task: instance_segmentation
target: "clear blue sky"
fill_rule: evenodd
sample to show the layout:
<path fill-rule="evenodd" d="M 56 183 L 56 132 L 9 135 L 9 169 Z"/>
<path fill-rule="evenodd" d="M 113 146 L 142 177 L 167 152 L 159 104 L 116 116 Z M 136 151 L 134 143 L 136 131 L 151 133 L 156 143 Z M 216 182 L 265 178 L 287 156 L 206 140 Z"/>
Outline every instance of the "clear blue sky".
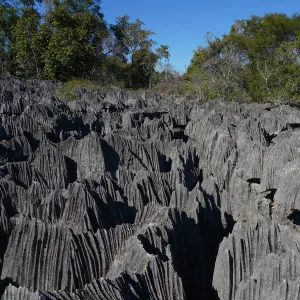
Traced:
<path fill-rule="evenodd" d="M 126 14 L 130 16 L 132 20 L 139 18 L 146 24 L 145 28 L 153 31 L 157 34 L 153 38 L 160 44 L 168 44 L 171 56 L 170 62 L 179 72 L 184 72 L 190 61 L 193 55 L 193 52 L 199 45 L 204 44 L 204 35 L 209 31 L 218 36 L 229 32 L 231 26 L 235 20 L 248 18 L 252 15 L 258 15 L 262 16 L 266 13 L 278 12 L 290 15 L 296 12 L 300 12 L 300 2 L 295 0 L 230 0 L 208 0 L 204 1 L 196 0 L 102 0 L 101 6 L 106 20 L 109 24 L 114 23 L 116 17 Z"/>

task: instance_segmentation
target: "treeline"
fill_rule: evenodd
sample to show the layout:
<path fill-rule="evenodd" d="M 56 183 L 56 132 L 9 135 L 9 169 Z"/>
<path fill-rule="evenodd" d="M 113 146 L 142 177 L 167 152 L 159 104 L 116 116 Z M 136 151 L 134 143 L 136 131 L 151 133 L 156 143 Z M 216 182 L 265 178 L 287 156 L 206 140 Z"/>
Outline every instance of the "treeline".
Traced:
<path fill-rule="evenodd" d="M 119 17 L 114 24 L 107 24 L 97 0 L 44 0 L 0 0 L 0 76 L 15 75 L 26 78 L 70 80 L 74 78 L 80 78 L 127 88 L 149 88 L 154 87 L 160 92 L 189 96 L 203 100 L 218 98 L 241 101 L 300 100 L 300 14 L 289 15 L 276 13 L 268 14 L 262 17 L 253 16 L 246 20 L 238 20 L 232 26 L 230 32 L 218 38 L 209 32 L 206 37 L 206 46 L 201 46 L 197 49 L 185 74 L 181 75 L 168 63 L 170 54 L 166 45 L 158 45 L 153 38 L 155 32 L 145 29 L 144 23 L 140 20 L 131 21 L 128 15 Z M 70 86 L 80 84 L 80 81 L 75 81 Z"/>
<path fill-rule="evenodd" d="M 227 99 L 255 101 L 259 102 L 270 100 L 300 100 L 300 15 L 296 14 L 290 17 L 284 14 L 267 14 L 263 17 L 253 16 L 246 20 L 238 20 L 233 24 L 229 33 L 224 35 L 220 38 L 210 34 L 206 35 L 207 46 L 198 48 L 195 52 L 180 87 L 183 91 L 196 94 L 201 98 L 206 99 L 221 97 Z"/>
<path fill-rule="evenodd" d="M 158 46 L 153 38 L 154 32 L 145 29 L 142 21 L 138 19 L 132 22 L 127 15 L 117 18 L 115 24 L 107 24 L 98 2 L 93 0 L 48 0 L 44 2 L 32 0 L 0 0 L 0 75 L 15 75 L 25 78 L 50 79 L 57 79 L 65 81 L 75 78 L 82 78 L 104 82 L 118 84 L 125 87 L 151 87 L 153 80 L 158 76 L 155 68 L 158 63 L 169 59 L 168 46 L 164 45 Z"/>

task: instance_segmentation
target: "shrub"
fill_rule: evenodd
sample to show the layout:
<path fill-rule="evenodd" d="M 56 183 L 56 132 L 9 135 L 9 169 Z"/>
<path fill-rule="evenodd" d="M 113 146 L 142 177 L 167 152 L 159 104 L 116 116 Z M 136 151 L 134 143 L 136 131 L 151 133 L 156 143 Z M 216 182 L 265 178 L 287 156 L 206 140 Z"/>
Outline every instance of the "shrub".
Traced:
<path fill-rule="evenodd" d="M 79 100 L 79 95 L 77 91 L 81 89 L 86 89 L 84 90 L 91 91 L 100 90 L 102 89 L 102 85 L 100 83 L 85 79 L 77 78 L 73 78 L 73 79 L 65 83 L 58 88 L 56 93 L 58 97 L 64 100 L 71 101 L 75 100 Z"/>

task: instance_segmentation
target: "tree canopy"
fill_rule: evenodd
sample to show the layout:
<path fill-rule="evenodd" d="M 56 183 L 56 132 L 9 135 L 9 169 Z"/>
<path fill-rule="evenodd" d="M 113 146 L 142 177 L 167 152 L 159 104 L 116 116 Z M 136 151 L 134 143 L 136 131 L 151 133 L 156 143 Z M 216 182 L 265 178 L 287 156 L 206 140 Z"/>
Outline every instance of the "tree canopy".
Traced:
<path fill-rule="evenodd" d="M 169 58 L 168 46 L 164 45 L 156 47 L 156 43 L 153 39 L 153 32 L 144 28 L 145 24 L 140 20 L 131 21 L 128 15 L 119 17 L 114 24 L 107 25 L 98 0 L 48 0 L 43 3 L 44 8 L 42 15 L 37 8 L 41 1 L 27 0 L 18 0 L 10 1 L 0 0 L 0 74 L 7 74 L 16 75 L 26 78 L 51 79 L 59 79 L 64 81 L 78 77 L 107 82 L 122 82 L 124 86 L 133 87 L 145 87 L 151 85 L 152 78 L 155 73 L 155 67 L 159 60 Z"/>
<path fill-rule="evenodd" d="M 55 79 L 67 81 L 73 78 L 89 79 L 105 83 L 111 83 L 131 88 L 150 88 L 159 83 L 164 91 L 180 93 L 193 93 L 204 100 L 219 97 L 236 100 L 263 101 L 270 99 L 300 99 L 300 14 L 290 16 L 280 13 L 273 13 L 262 16 L 252 16 L 248 19 L 236 21 L 231 27 L 230 31 L 219 38 L 210 33 L 206 34 L 206 45 L 197 48 L 185 74 L 181 77 L 168 64 L 170 55 L 168 45 L 158 45 L 154 39 L 155 33 L 148 29 L 140 19 L 133 20 L 127 15 L 118 17 L 114 24 L 107 24 L 101 9 L 99 0 L 35 0 L 0 0 L 0 75 L 16 75 L 24 78 Z M 41 4 L 44 9 L 37 9 Z"/>
<path fill-rule="evenodd" d="M 202 90 L 205 91 L 207 96 L 214 97 L 220 96 L 228 99 L 236 97 L 247 96 L 250 100 L 261 101 L 270 98 L 299 98 L 300 88 L 300 17 L 297 13 L 290 17 L 284 14 L 276 13 L 271 13 L 262 17 L 256 16 L 252 16 L 246 20 L 238 20 L 233 24 L 229 33 L 224 35 L 220 38 L 209 35 L 207 37 L 207 46 L 198 48 L 195 52 L 186 74 L 187 81 L 195 81 L 201 82 Z"/>

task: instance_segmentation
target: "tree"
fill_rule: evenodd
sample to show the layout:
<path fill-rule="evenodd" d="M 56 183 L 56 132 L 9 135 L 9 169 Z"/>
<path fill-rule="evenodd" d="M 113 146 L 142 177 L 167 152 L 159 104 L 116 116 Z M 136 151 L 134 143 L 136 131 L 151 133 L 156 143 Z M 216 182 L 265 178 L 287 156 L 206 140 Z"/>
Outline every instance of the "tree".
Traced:
<path fill-rule="evenodd" d="M 207 46 L 201 47 L 195 52 L 190 65 L 187 71 L 186 78 L 191 82 L 195 82 L 211 92 L 211 96 L 221 96 L 228 99 L 240 94 L 249 95 L 253 100 L 258 101 L 280 97 L 299 97 L 299 45 L 300 25 L 300 16 L 296 14 L 290 17 L 284 14 L 267 14 L 263 17 L 257 16 L 252 16 L 247 20 L 238 20 L 232 26 L 229 34 L 225 34 L 221 39 L 210 34 L 207 35 Z"/>
<path fill-rule="evenodd" d="M 0 75 L 6 72 L 27 78 L 34 78 L 59 79 L 65 81 L 75 77 L 85 78 L 110 82 L 123 82 L 130 87 L 143 87 L 152 85 L 152 78 L 155 73 L 156 64 L 169 58 L 168 46 L 162 45 L 155 50 L 156 42 L 151 38 L 154 33 L 150 30 L 144 29 L 144 23 L 138 19 L 132 23 L 127 15 L 117 18 L 117 22 L 108 28 L 104 20 L 99 4 L 99 0 L 44 0 L 46 8 L 41 16 L 38 11 L 37 6 L 43 0 L 0 0 Z"/>
<path fill-rule="evenodd" d="M 111 29 L 115 37 L 115 47 L 119 50 L 119 54 L 126 60 L 132 62 L 132 57 L 135 51 L 145 49 L 149 49 L 156 43 L 150 37 L 155 34 L 151 30 L 147 30 L 143 29 L 144 23 L 140 19 L 136 19 L 134 22 L 130 22 L 130 17 L 127 15 L 125 15 L 117 18 L 116 24 L 110 26 Z"/>
<path fill-rule="evenodd" d="M 293 15 L 291 18 L 284 14 L 274 14 L 267 14 L 263 17 L 253 16 L 249 19 L 236 21 L 232 27 L 230 33 L 224 37 L 224 42 L 231 42 L 242 55 L 248 75 L 248 82 L 247 84 L 249 93 L 251 93 L 253 98 L 260 99 L 270 96 L 278 88 L 277 84 L 279 75 L 279 70 L 277 62 L 277 49 L 284 43 L 292 41 L 299 35 L 300 21 L 299 15 Z"/>
<path fill-rule="evenodd" d="M 298 95 L 299 97 L 300 91 L 300 38 L 298 35 L 294 40 L 287 42 L 282 43 L 276 50 L 276 64 L 275 64 L 277 72 L 276 76 L 277 80 L 277 86 L 284 90 L 286 94 L 293 96 Z"/>
<path fill-rule="evenodd" d="M 137 19 L 131 23 L 128 15 L 125 15 L 117 18 L 116 24 L 109 26 L 115 38 L 112 48 L 113 49 L 112 53 L 122 61 L 128 63 L 128 67 L 126 68 L 128 80 L 128 85 L 131 87 L 143 87 L 147 86 L 151 87 L 152 83 L 152 77 L 155 71 L 155 66 L 157 62 L 163 59 L 168 60 L 169 57 L 168 46 L 164 45 L 160 45 L 155 51 L 153 48 L 156 43 L 151 37 L 155 33 L 150 30 L 147 30 L 143 28 L 145 24 L 141 20 Z"/>
<path fill-rule="evenodd" d="M 35 41 L 35 37 L 37 34 L 40 22 L 40 17 L 37 11 L 33 8 L 22 7 L 22 14 L 17 21 L 13 29 L 13 39 L 12 46 L 15 53 L 16 74 L 23 77 L 28 78 L 35 78 L 40 79 L 41 70 L 40 53 L 39 47 Z"/>
<path fill-rule="evenodd" d="M 12 32 L 14 24 L 17 22 L 18 18 L 17 11 L 15 7 L 0 0 L 0 75 L 5 74 L 11 72 L 13 61 L 14 60 L 13 56 L 13 52 L 11 48 L 12 38 L 13 33 Z"/>
<path fill-rule="evenodd" d="M 170 55 L 168 50 L 168 46 L 164 45 L 161 45 L 153 51 L 146 49 L 138 50 L 134 53 L 132 66 L 137 69 L 134 73 L 140 79 L 138 83 L 142 86 L 150 88 L 152 87 L 152 80 L 155 73 L 155 67 L 158 62 L 164 60 L 168 61 Z"/>
<path fill-rule="evenodd" d="M 85 77 L 90 78 L 95 74 L 103 59 L 103 50 L 102 43 L 107 33 L 107 28 L 98 4 L 90 0 L 79 1 L 73 0 L 63 0 L 60 2 L 55 2 L 53 9 L 48 11 L 45 17 L 45 24 L 40 27 L 39 40 L 48 40 L 48 44 L 42 54 L 42 60 L 44 64 L 45 75 L 49 78 L 56 78 L 64 80 L 74 77 Z"/>
<path fill-rule="evenodd" d="M 199 47 L 197 51 L 195 51 L 192 61 L 187 71 L 186 78 L 193 82 L 195 84 L 199 85 L 198 91 L 201 91 L 201 96 L 210 98 L 221 97 L 228 99 L 238 94 L 244 84 L 243 61 L 239 52 L 231 42 L 227 42 L 209 33 L 206 35 L 207 47 Z"/>
<path fill-rule="evenodd" d="M 154 57 L 150 57 L 149 54 L 152 47 L 155 43 L 150 37 L 155 34 L 151 30 L 147 30 L 143 29 L 144 24 L 141 20 L 137 19 L 133 22 L 130 22 L 130 17 L 127 15 L 125 15 L 117 18 L 116 24 L 110 26 L 115 38 L 114 49 L 118 50 L 117 55 L 121 60 L 125 61 L 129 64 L 127 68 L 126 67 L 127 75 L 128 80 L 128 84 L 130 87 L 135 86 L 139 86 L 144 84 L 145 78 L 141 78 L 140 83 L 137 79 L 141 74 L 142 70 L 140 66 L 142 64 L 147 65 Z M 134 78 L 136 79 L 134 83 Z"/>

